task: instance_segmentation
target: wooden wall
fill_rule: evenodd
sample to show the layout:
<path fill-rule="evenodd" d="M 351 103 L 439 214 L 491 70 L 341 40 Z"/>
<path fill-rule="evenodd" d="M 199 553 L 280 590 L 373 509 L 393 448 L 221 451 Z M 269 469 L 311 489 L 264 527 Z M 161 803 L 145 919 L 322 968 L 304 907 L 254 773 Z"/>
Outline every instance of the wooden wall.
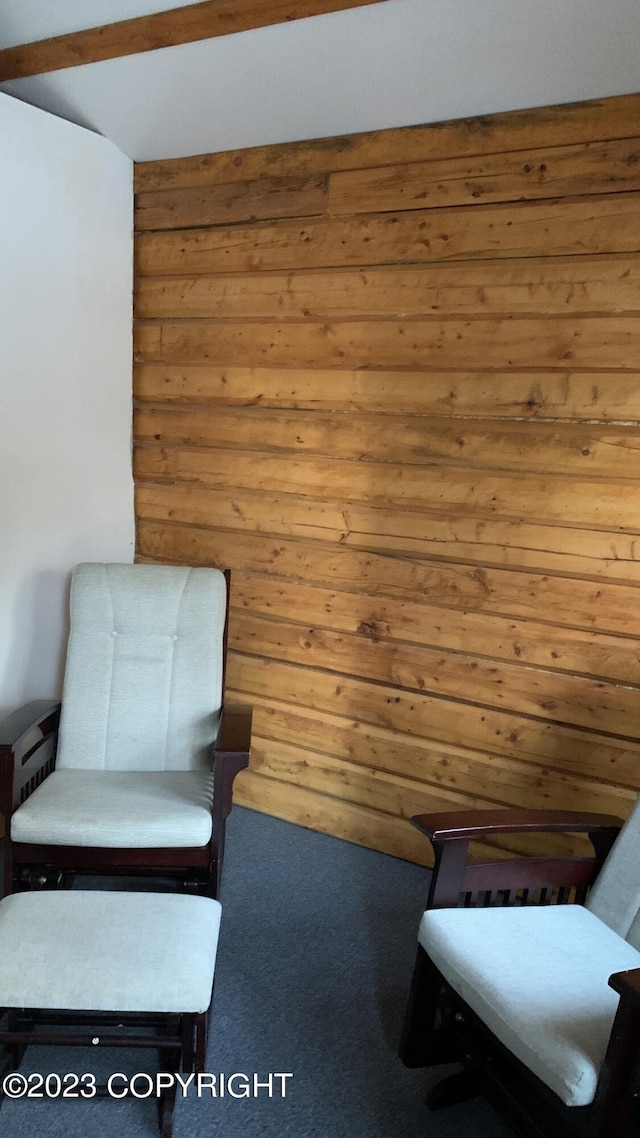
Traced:
<path fill-rule="evenodd" d="M 422 862 L 429 852 L 405 818 L 416 812 L 496 804 L 571 807 L 627 813 L 640 782 L 640 142 L 640 96 L 149 164 L 137 166 L 136 405 L 137 554 L 140 559 L 232 567 L 229 694 L 257 708 L 251 770 L 238 780 L 236 802 L 357 842 Z"/>

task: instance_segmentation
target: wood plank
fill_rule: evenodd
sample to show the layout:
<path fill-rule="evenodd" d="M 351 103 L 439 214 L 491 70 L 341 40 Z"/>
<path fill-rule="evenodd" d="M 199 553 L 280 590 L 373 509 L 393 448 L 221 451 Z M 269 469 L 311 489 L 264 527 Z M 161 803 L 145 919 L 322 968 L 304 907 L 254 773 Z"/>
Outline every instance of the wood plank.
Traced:
<path fill-rule="evenodd" d="M 370 5 L 377 0 L 225 0 L 202 0 L 187 6 L 158 12 L 9 48 L 0 51 L 0 82 L 11 80 L 220 36 L 331 12 Z"/>
<path fill-rule="evenodd" d="M 326 211 L 328 196 L 327 179 L 321 175 L 310 178 L 268 178 L 198 189 L 158 191 L 138 195 L 135 206 L 135 225 L 138 231 L 151 230 L 170 230 L 287 217 L 304 217 L 322 214 Z"/>
<path fill-rule="evenodd" d="M 576 631 L 533 620 L 511 620 L 488 614 L 443 610 L 409 601 L 338 592 L 291 582 L 284 583 L 266 578 L 256 578 L 240 572 L 234 575 L 233 609 L 244 613 L 329 631 L 361 636 L 376 644 L 407 643 L 421 647 L 443 649 L 504 662 L 532 666 L 640 686 L 640 651 L 637 638 Z"/>
<path fill-rule="evenodd" d="M 466 795 L 442 787 L 378 770 L 371 770 L 362 765 L 311 751 L 299 740 L 297 745 L 266 739 L 252 733 L 252 742 L 250 768 L 252 772 L 274 778 L 283 783 L 300 786 L 404 819 L 409 822 L 412 816 L 429 811 L 443 811 L 464 807 Z M 474 794 L 474 800 L 481 809 L 501 804 L 487 794 Z"/>
<path fill-rule="evenodd" d="M 432 558 L 527 569 L 564 575 L 572 574 L 640 584 L 640 545 L 635 537 L 618 532 L 545 526 L 523 522 L 485 520 L 479 523 L 472 518 L 454 517 L 438 518 L 428 514 L 396 509 L 368 509 L 325 498 L 310 502 L 308 498 L 264 493 L 218 491 L 185 485 L 149 485 L 139 482 L 136 488 L 136 516 L 142 519 L 267 534 L 274 536 L 335 543 L 348 548 Z"/>
<path fill-rule="evenodd" d="M 422 372 L 262 368 L 170 365 L 141 363 L 134 368 L 134 394 L 137 399 L 170 403 L 273 407 L 292 410 L 333 410 L 357 412 L 415 414 L 471 417 L 575 419 L 585 421 L 640 422 L 640 373 L 562 371 Z"/>
<path fill-rule="evenodd" d="M 629 137 L 636 135 L 640 109 L 640 95 L 625 95 L 579 103 L 513 111 L 490 115 L 299 142 L 284 143 L 182 158 L 135 163 L 135 191 L 201 186 L 260 177 L 266 172 L 276 177 L 329 172 L 340 169 L 366 168 L 415 160 L 416 156 L 434 159 L 518 150 L 528 147 L 553 146 Z"/>
<path fill-rule="evenodd" d="M 627 478 L 635 472 L 640 476 L 640 434 L 635 426 L 613 428 L 591 425 L 507 422 L 476 422 L 398 415 L 384 417 L 353 412 L 346 415 L 244 408 L 240 410 L 215 408 L 152 407 L 144 405 L 134 412 L 134 437 L 140 442 L 206 447 L 228 447 L 242 451 L 327 456 L 336 459 L 419 465 L 453 465 L 471 469 L 526 471 L 549 475 L 564 474 L 589 477 Z"/>
<path fill-rule="evenodd" d="M 136 361 L 180 364 L 213 362 L 214 366 L 270 366 L 359 368 L 474 368 L 480 358 L 485 368 L 606 368 L 637 370 L 639 359 L 637 320 L 630 317 L 594 317 L 442 320 L 438 319 L 293 323 L 241 321 L 220 324 L 210 321 L 178 321 L 136 326 L 135 355 Z"/>
<path fill-rule="evenodd" d="M 297 221 L 283 220 L 276 222 L 175 232 L 139 233 L 135 243 L 136 275 L 195 275 L 221 271 L 231 272 L 437 262 L 441 261 L 636 252 L 640 249 L 640 202 L 636 193 L 619 193 L 568 201 L 538 202 L 422 210 L 397 213 Z"/>
<path fill-rule="evenodd" d="M 636 137 L 570 146 L 550 147 L 487 155 L 476 159 L 461 158 L 387 165 L 368 170 L 340 171 L 329 175 L 329 211 L 333 215 L 419 209 L 427 207 L 555 198 L 640 189 L 640 139 Z"/>
<path fill-rule="evenodd" d="M 330 319 L 418 317 L 432 313 L 443 315 L 518 315 L 640 313 L 640 264 L 637 257 L 581 257 L 568 260 L 532 259 L 451 265 L 373 268 L 366 270 L 301 271 L 285 273 L 222 274 L 204 277 L 141 278 L 135 290 L 134 309 L 137 318 L 282 319 Z"/>
<path fill-rule="evenodd" d="M 425 865 L 432 864 L 432 851 L 427 840 L 419 834 L 406 819 L 313 791 L 246 770 L 240 773 L 234 784 L 234 802 L 342 839 Z M 515 852 L 519 854 L 553 853 L 557 856 L 569 856 L 578 850 L 583 853 L 585 848 L 569 836 L 555 835 L 533 836 L 507 835 L 491 843 L 470 843 L 469 852 L 471 861 L 503 858 Z M 473 809 L 473 800 L 461 799 L 457 805 Z M 416 843 L 413 834 L 422 839 Z M 405 830 L 412 831 L 409 838 Z"/>
<path fill-rule="evenodd" d="M 291 716 L 288 720 L 276 711 L 266 720 L 257 707 L 257 724 L 252 736 L 251 770 L 285 782 L 291 782 L 408 818 L 421 811 L 418 802 L 422 794 L 429 803 L 428 810 L 456 809 L 467 797 L 475 808 L 492 805 L 605 812 L 618 816 L 628 816 L 636 798 L 634 791 L 599 785 L 595 782 L 558 775 L 549 777 L 549 772 L 523 763 L 499 761 L 482 762 L 476 756 L 448 749 L 439 754 L 409 745 L 405 754 L 402 741 L 389 737 L 392 751 L 387 768 L 376 758 L 383 740 L 374 736 L 372 756 L 368 759 L 368 736 L 329 716 L 327 749 L 313 749 L 320 724 L 304 716 Z M 393 770 L 396 762 L 399 768 L 407 766 L 416 773 L 408 774 Z M 298 725 L 298 735 L 293 737 L 293 725 Z M 275 731 L 275 735 L 263 734 L 263 729 Z M 350 757 L 355 750 L 359 759 Z"/>
<path fill-rule="evenodd" d="M 602 812 L 626 816 L 635 802 L 636 789 L 618 787 L 559 771 L 550 771 L 547 767 L 506 756 L 486 755 L 461 748 L 431 743 L 410 735 L 364 725 L 357 721 L 326 712 L 320 717 L 312 710 L 254 697 L 254 736 L 259 742 L 283 743 L 362 766 L 366 769 L 395 774 L 473 797 L 480 786 L 490 788 L 490 796 L 504 805 Z M 270 747 L 269 754 L 275 756 L 275 761 L 262 752 L 251 768 L 278 778 L 279 748 Z"/>
<path fill-rule="evenodd" d="M 556 723 L 632 738 L 637 731 L 638 689 L 543 670 L 497 662 L 479 657 L 421 646 L 373 639 L 366 635 L 333 632 L 329 629 L 297 625 L 236 611 L 229 632 L 229 645 L 237 650 L 262 657 L 326 670 L 338 675 L 350 675 L 387 684 L 396 684 L 406 691 L 426 692 L 491 708 L 505 708 L 518 714 L 548 719 Z"/>
<path fill-rule="evenodd" d="M 637 535 L 640 525 L 637 484 L 631 480 L 615 482 L 533 474 L 466 470 L 450 466 L 446 470 L 436 467 L 357 462 L 300 455 L 276 455 L 226 450 L 181 447 L 137 446 L 134 455 L 135 477 L 143 481 L 159 482 L 174 481 L 233 493 L 237 490 L 322 499 L 328 497 L 340 500 L 347 506 L 359 504 L 368 508 L 410 510 L 458 521 L 465 517 L 476 522 L 499 518 L 512 521 L 624 531 Z"/>
<path fill-rule="evenodd" d="M 428 843 L 407 821 L 348 802 L 338 800 L 316 792 L 255 774 L 249 770 L 241 772 L 234 783 L 234 803 L 371 849 L 376 849 L 395 857 L 425 865 L 433 865 L 433 855 Z M 428 883 L 425 878 L 425 902 Z"/>
<path fill-rule="evenodd" d="M 336 590 L 400 599 L 449 609 L 489 613 L 519 619 L 539 620 L 542 613 L 550 624 L 629 636 L 640 634 L 640 612 L 638 588 L 634 586 L 440 562 L 426 562 L 323 546 L 319 543 L 308 543 L 192 527 L 139 521 L 137 554 L 157 561 L 191 565 L 210 564 Z"/>
<path fill-rule="evenodd" d="M 328 672 L 247 655 L 232 650 L 229 656 L 228 684 L 230 692 L 240 699 L 286 702 L 291 711 L 304 707 L 322 721 L 325 715 L 338 715 L 359 724 L 358 730 L 369 727 L 403 733 L 416 739 L 482 754 L 536 763 L 545 767 L 628 787 L 637 786 L 640 755 L 640 743 L 554 724 L 550 721 L 517 715 L 507 710 L 491 710 L 422 693 L 403 692 L 399 687 L 374 683 L 349 676 L 339 678 Z"/>

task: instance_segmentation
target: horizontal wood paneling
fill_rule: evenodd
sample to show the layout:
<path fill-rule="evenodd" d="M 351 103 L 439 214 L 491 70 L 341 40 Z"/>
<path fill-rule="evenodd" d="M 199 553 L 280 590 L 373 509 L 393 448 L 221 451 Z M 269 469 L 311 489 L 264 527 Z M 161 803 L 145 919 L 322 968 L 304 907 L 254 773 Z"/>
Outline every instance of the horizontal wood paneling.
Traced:
<path fill-rule="evenodd" d="M 640 609 L 636 607 L 637 587 L 622 584 L 472 566 L 456 563 L 386 556 L 373 553 L 326 548 L 319 543 L 302 545 L 297 541 L 179 525 L 168 525 L 140 520 L 138 537 L 140 554 L 153 560 L 193 564 L 220 563 L 226 554 L 247 572 L 270 574 L 276 578 L 351 591 L 361 591 L 372 597 L 389 596 L 419 602 L 426 597 L 431 605 L 524 619 L 539 618 L 542 609 L 546 620 L 578 628 L 633 635 L 640 631 Z"/>
<path fill-rule="evenodd" d="M 135 224 L 139 230 L 176 229 L 243 221 L 250 221 L 260 218 L 300 217 L 322 213 L 326 210 L 328 185 L 326 177 L 261 179 L 254 182 L 243 182 L 205 188 L 201 190 L 188 189 L 172 191 L 161 191 L 138 194 L 136 200 Z"/>
<path fill-rule="evenodd" d="M 454 653 L 421 645 L 401 644 L 366 631 L 353 634 L 251 616 L 235 615 L 233 648 L 264 657 L 356 676 L 413 691 L 424 691 L 456 699 L 463 693 L 466 701 L 488 707 L 501 707 L 507 699 L 508 706 L 518 714 L 548 718 L 565 724 L 631 737 L 638 726 L 638 690 L 580 677 L 557 674 L 473 656 L 469 651 Z"/>
<path fill-rule="evenodd" d="M 527 520 L 552 525 L 616 528 L 634 535 L 639 533 L 638 486 L 632 478 L 613 482 L 534 474 L 471 470 L 462 468 L 369 463 L 291 455 L 284 456 L 218 449 L 155 446 L 136 448 L 133 468 L 141 481 L 174 481 L 219 489 L 258 490 L 277 495 L 302 495 L 311 499 L 340 497 L 345 504 L 358 503 L 379 508 L 422 511 L 438 517 L 475 519 L 478 524 L 487 519 Z"/>
<path fill-rule="evenodd" d="M 640 139 L 636 137 L 613 141 L 527 150 L 489 155 L 475 161 L 450 158 L 422 163 L 417 161 L 361 171 L 335 173 L 330 176 L 329 211 L 333 214 L 349 214 L 453 205 L 554 198 L 640 189 Z"/>
<path fill-rule="evenodd" d="M 313 829 L 425 865 L 430 863 L 429 851 L 417 831 L 403 818 L 310 790 L 305 787 L 262 776 L 250 770 L 240 773 L 234 784 L 234 800 L 240 804 Z"/>
<path fill-rule="evenodd" d="M 441 415 L 488 419 L 494 418 L 549 419 L 638 423 L 640 419 L 640 373 L 561 371 L 435 371 L 423 372 L 379 370 L 291 369 L 149 364 L 139 363 L 134 370 L 134 389 L 137 399 L 165 403 L 195 403 L 220 409 L 234 406 L 307 410 L 323 410 L 426 415 Z"/>
<path fill-rule="evenodd" d="M 146 165 L 137 169 L 135 460 L 138 559 L 232 568 L 228 682 L 230 696 L 256 705 L 252 768 L 237 779 L 236 801 L 422 863 L 430 854 L 406 821 L 411 813 L 482 804 L 573 807 L 626 815 L 640 785 L 640 372 L 640 206 L 636 136 L 640 96 L 569 107 Z M 539 848 L 540 839 L 504 837 L 491 852 Z M 545 844 L 558 854 L 584 847 L 560 834 Z"/>
<path fill-rule="evenodd" d="M 352 746 L 357 750 L 361 731 L 373 727 L 405 735 L 422 742 L 424 749 L 435 743 L 472 752 L 500 765 L 508 758 L 534 764 L 544 768 L 547 774 L 557 771 L 594 779 L 597 784 L 633 786 L 637 777 L 640 749 L 638 741 L 600 735 L 540 718 L 518 715 L 510 711 L 486 708 L 462 701 L 453 702 L 440 696 L 404 691 L 398 687 L 370 682 L 348 675 L 337 677 L 332 673 L 234 652 L 230 655 L 229 682 L 234 692 L 245 700 L 250 695 L 270 704 L 274 701 L 285 702 L 290 709 L 306 708 L 311 715 L 317 715 L 321 728 L 327 716 L 336 715 L 352 720 Z"/>
<path fill-rule="evenodd" d="M 640 251 L 640 203 L 636 194 L 620 194 L 578 200 L 476 206 L 472 208 L 417 210 L 409 214 L 397 213 L 290 221 L 203 229 L 140 233 L 136 242 L 137 275 L 177 275 L 355 266 L 360 267 L 481 259 L 486 262 L 495 259 Z"/>
<path fill-rule="evenodd" d="M 314 272 L 237 274 L 170 278 L 143 278 L 138 284 L 136 301 L 139 318 L 292 319 L 334 319 L 406 317 L 418 318 L 427 313 L 443 315 L 514 314 L 550 315 L 640 312 L 640 270 L 634 257 L 604 258 L 581 257 L 570 261 L 558 260 L 551 265 L 543 260 L 483 262 L 459 266 L 434 266 Z"/>
<path fill-rule="evenodd" d="M 553 146 L 632 137 L 638 134 L 638 105 L 636 96 L 622 96 L 570 105 L 545 107 L 423 125 L 369 132 L 361 134 L 282 144 L 135 164 L 135 188 L 139 192 L 169 188 L 187 188 L 265 177 L 295 176 L 408 162 L 412 157 L 449 158 L 465 155 L 491 154 L 530 147 Z"/>
<path fill-rule="evenodd" d="M 402 858 L 426 865 L 432 864 L 433 859 L 425 841 L 404 818 L 311 790 L 306 787 L 262 776 L 250 770 L 242 773 L 234 784 L 234 800 L 241 804 L 316 830 Z M 524 854 L 554 853 L 560 857 L 574 852 L 587 853 L 575 840 L 570 844 L 557 835 L 553 835 L 542 845 L 539 837 L 514 837 L 508 847 L 504 838 L 497 838 L 494 845 L 472 842 L 469 847 L 471 858 L 486 858 L 488 853 L 493 858 L 508 857 L 512 850 Z M 461 796 L 448 798 L 444 806 L 442 795 L 431 800 L 436 810 L 460 808 Z"/>
<path fill-rule="evenodd" d="M 608 677 L 628 685 L 640 686 L 640 648 L 637 638 L 583 632 L 538 621 L 512 620 L 482 613 L 447 613 L 442 609 L 410 602 L 350 593 L 339 593 L 289 582 L 285 584 L 265 578 L 257 580 L 240 573 L 234 583 L 234 606 L 256 615 L 290 623 L 293 613 L 304 614 L 305 627 L 362 636 L 373 646 L 392 641 L 415 646 L 443 648 L 466 655 L 470 653 L 495 660 L 567 671 L 571 673 Z M 633 707 L 636 695 L 628 692 L 623 698 Z"/>
<path fill-rule="evenodd" d="M 433 811 L 444 811 L 463 808 L 465 804 L 464 790 L 449 790 L 446 786 L 429 784 L 423 778 L 411 779 L 388 774 L 373 765 L 368 768 L 343 757 L 333 758 L 324 752 L 321 757 L 300 746 L 287 744 L 280 739 L 264 739 L 256 731 L 252 749 L 252 773 L 276 779 L 287 786 L 302 787 L 326 795 L 330 788 L 332 798 L 408 820 L 412 815 Z M 557 783 L 555 802 L 567 802 L 566 809 L 571 809 L 572 796 L 579 792 L 587 801 L 589 797 L 588 787 Z M 602 796 L 610 803 L 611 813 L 619 815 L 629 810 L 630 802 L 621 793 Z M 567 840 L 561 837 L 553 842 L 547 841 L 548 851 L 561 855 L 571 852 Z M 516 842 L 519 852 L 533 852 L 541 839 Z M 490 795 L 474 798 L 479 808 L 492 808 L 497 804 Z M 497 785 L 479 763 L 475 773 L 486 777 L 484 786 L 492 790 Z M 517 799 L 526 791 L 532 778 L 528 775 L 513 796 Z M 426 754 L 425 759 L 433 766 L 435 756 Z M 509 787 L 503 783 L 505 797 L 509 797 Z M 593 798 L 597 801 L 598 797 L 593 786 Z M 370 776 L 373 768 L 376 776 Z"/>
<path fill-rule="evenodd" d="M 447 511 L 443 517 L 393 507 L 369 508 L 326 498 L 309 501 L 301 496 L 247 491 L 211 490 L 188 484 L 141 484 L 136 489 L 137 511 L 147 520 L 167 522 L 178 519 L 183 523 L 206 527 L 214 515 L 222 529 L 331 542 L 348 548 L 422 557 L 534 569 L 538 571 L 640 583 L 640 544 L 636 535 L 613 531 L 555 526 L 513 521 L 459 517 Z"/>
<path fill-rule="evenodd" d="M 258 768 L 265 774 L 269 767 L 275 776 L 280 757 L 276 749 L 282 743 L 299 749 L 295 759 L 296 769 L 302 767 L 308 752 L 314 757 L 328 755 L 375 771 L 379 775 L 392 773 L 431 787 L 431 792 L 477 795 L 479 779 L 485 790 L 488 805 L 496 796 L 515 805 L 520 803 L 523 792 L 531 796 L 531 806 L 571 809 L 576 794 L 594 810 L 604 809 L 614 814 L 627 810 L 631 796 L 628 791 L 562 770 L 550 770 L 547 766 L 506 755 L 492 755 L 422 739 L 414 735 L 358 724 L 352 719 L 325 712 L 321 724 L 312 712 L 295 708 L 286 703 L 254 696 L 254 736 L 263 743 Z"/>
<path fill-rule="evenodd" d="M 420 319 L 401 321 L 285 322 L 265 323 L 261 321 L 210 322 L 185 320 L 138 325 L 135 340 L 136 361 L 147 362 L 243 365 L 252 366 L 370 368 L 471 368 L 481 359 L 483 368 L 571 367 L 600 369 L 610 367 L 637 371 L 637 317 L 594 317 L 584 318 L 534 318 Z"/>
<path fill-rule="evenodd" d="M 522 470 L 543 473 L 612 478 L 628 478 L 640 456 L 640 441 L 636 427 L 612 427 L 590 424 L 476 422 L 401 415 L 390 417 L 355 412 L 347 415 L 317 413 L 311 417 L 303 411 L 285 413 L 277 410 L 201 408 L 196 418 L 191 408 L 141 406 L 136 415 L 135 432 L 140 441 L 203 447 L 233 447 L 242 433 L 246 449 L 290 454 L 331 455 L 337 459 L 427 465 L 441 464 L 486 469 Z"/>

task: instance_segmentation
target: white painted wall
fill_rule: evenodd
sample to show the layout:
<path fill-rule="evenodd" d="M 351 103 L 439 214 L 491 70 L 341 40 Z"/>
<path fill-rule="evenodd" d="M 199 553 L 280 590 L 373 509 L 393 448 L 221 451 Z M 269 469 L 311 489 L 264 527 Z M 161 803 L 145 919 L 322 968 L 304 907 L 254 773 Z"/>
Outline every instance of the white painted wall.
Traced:
<path fill-rule="evenodd" d="M 4 83 L 0 89 L 101 132 L 135 160 L 164 158 L 327 136 L 640 92 L 640 0 L 387 0 L 373 5 Z M 66 29 L 77 14 L 78 0 L 13 0 L 11 35 L 42 27 Z M 102 0 L 89 6 L 97 19 L 112 10 L 114 19 L 142 8 L 141 0 Z"/>
<path fill-rule="evenodd" d="M 132 560 L 134 539 L 131 461 L 132 164 L 113 143 L 0 93 L 0 715 L 29 699 L 58 695 L 67 622 L 66 606 L 70 568 L 80 560 Z"/>

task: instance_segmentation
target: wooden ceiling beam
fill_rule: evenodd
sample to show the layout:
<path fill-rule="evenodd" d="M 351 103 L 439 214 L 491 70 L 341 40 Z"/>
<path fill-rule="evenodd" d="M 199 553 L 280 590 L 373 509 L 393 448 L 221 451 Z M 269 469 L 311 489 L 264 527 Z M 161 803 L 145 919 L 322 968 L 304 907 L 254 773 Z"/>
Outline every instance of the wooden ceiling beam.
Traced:
<path fill-rule="evenodd" d="M 201 0 L 201 2 L 123 21 L 0 50 L 0 82 L 12 80 L 63 69 L 244 31 L 253 28 L 289 22 L 332 12 L 371 5 L 381 0 Z"/>

